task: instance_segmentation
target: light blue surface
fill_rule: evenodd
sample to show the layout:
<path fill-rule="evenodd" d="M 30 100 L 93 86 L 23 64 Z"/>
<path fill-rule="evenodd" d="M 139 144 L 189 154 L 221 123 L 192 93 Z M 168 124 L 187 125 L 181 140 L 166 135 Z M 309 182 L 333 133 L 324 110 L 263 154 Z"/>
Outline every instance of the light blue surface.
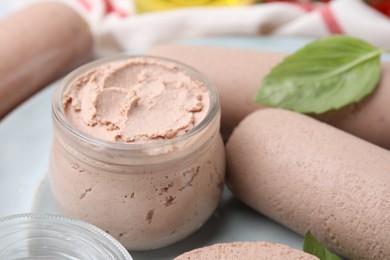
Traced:
<path fill-rule="evenodd" d="M 52 134 L 51 111 L 51 98 L 53 91 L 54 83 L 30 99 L 10 114 L 0 122 L 0 217 L 13 214 L 30 212 L 51 213 L 59 213 L 55 206 L 47 180 L 46 175 L 50 145 Z M 158 250 L 145 252 L 131 252 L 134 259 L 171 259 L 181 253 L 195 248 L 220 242 L 241 241 L 257 241 L 261 240 L 282 243 L 300 249 L 302 245 L 302 237 L 257 213 L 245 206 L 232 196 L 229 192 L 225 191 L 223 198 L 217 211 L 199 231 L 186 239 L 172 246 Z M 189 44 L 219 46 L 248 49 L 291 52 L 307 43 L 310 39 L 300 38 L 251 37 L 253 38 L 214 38 L 184 41 L 180 44 Z"/>
<path fill-rule="evenodd" d="M 1 1 L 0 2 L 0 20 L 4 18 L 6 16 L 10 14 L 11 12 L 15 10 L 15 3 L 9 0 Z"/>
<path fill-rule="evenodd" d="M 178 43 L 190 45 L 213 46 L 220 46 L 232 48 L 272 51 L 288 52 L 292 52 L 310 42 L 313 38 L 297 37 L 294 38 L 290 37 L 258 37 L 254 36 L 252 37 L 223 38 L 192 39 L 192 40 L 179 41 Z"/>

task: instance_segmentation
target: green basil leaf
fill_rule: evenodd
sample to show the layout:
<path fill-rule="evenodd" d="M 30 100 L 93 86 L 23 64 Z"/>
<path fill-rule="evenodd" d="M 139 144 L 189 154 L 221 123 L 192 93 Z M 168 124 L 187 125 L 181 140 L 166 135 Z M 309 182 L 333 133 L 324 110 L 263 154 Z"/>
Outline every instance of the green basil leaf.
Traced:
<path fill-rule="evenodd" d="M 374 90 L 380 78 L 381 67 L 380 66 L 380 56 L 384 51 L 373 46 L 359 39 L 347 36 L 331 36 L 311 43 L 286 58 L 272 70 L 264 79 L 261 87 L 255 97 L 255 101 L 264 105 L 275 106 L 304 113 L 323 113 L 332 109 L 338 109 L 353 102 L 357 102 Z"/>
<path fill-rule="evenodd" d="M 317 241 L 311 233 L 309 230 L 304 236 L 303 251 L 318 257 L 321 260 L 340 260 L 340 257 L 339 257 L 331 252 L 325 247 Z"/>

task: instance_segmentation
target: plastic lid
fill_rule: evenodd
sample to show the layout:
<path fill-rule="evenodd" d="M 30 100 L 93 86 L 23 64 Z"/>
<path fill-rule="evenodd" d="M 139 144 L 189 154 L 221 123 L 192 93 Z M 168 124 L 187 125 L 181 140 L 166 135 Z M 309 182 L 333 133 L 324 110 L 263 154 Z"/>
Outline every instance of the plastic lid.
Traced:
<path fill-rule="evenodd" d="M 124 247 L 111 236 L 102 230 L 88 223 L 78 220 L 56 215 L 44 214 L 20 214 L 1 218 L 0 219 L 0 259 L 59 259 L 63 260 L 70 259 L 80 259 L 87 260 L 92 259 L 119 260 L 123 259 L 125 260 L 132 259 L 130 255 Z"/>

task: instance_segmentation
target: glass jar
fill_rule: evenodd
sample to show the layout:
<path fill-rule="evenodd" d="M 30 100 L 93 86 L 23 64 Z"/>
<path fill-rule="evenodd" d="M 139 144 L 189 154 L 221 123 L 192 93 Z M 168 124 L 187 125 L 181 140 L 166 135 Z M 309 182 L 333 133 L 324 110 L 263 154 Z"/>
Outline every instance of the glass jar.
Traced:
<path fill-rule="evenodd" d="M 63 260 L 70 259 L 78 259 L 91 260 L 95 259 L 118 260 L 128 260 L 132 259 L 124 247 L 109 235 L 100 229 L 85 222 L 56 215 L 28 214 L 20 214 L 0 218 L 0 259 L 59 259 Z"/>
<path fill-rule="evenodd" d="M 174 138 L 146 143 L 118 143 L 101 140 L 81 132 L 74 127 L 65 116 L 62 99 L 65 89 L 77 78 L 94 68 L 110 62 L 134 58 L 136 56 L 119 56 L 90 63 L 74 71 L 64 78 L 53 97 L 53 107 L 54 136 L 50 155 L 49 178 L 53 194 L 60 210 L 66 215 L 81 219 L 100 227 L 119 241 L 129 250 L 142 250 L 159 248 L 183 239 L 201 227 L 214 211 L 219 201 L 224 184 L 225 166 L 225 155 L 224 146 L 219 133 L 220 123 L 220 105 L 217 91 L 203 75 L 186 65 L 166 59 L 152 57 L 164 61 L 174 63 L 186 72 L 192 79 L 202 81 L 207 88 L 210 100 L 210 106 L 206 116 L 200 123 L 187 132 Z"/>

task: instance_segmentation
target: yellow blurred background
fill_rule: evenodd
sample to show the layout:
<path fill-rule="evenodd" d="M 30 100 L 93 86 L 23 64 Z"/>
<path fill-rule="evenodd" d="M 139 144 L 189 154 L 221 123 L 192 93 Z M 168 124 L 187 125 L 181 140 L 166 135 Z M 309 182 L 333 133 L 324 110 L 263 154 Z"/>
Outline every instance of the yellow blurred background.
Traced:
<path fill-rule="evenodd" d="M 226 6 L 247 5 L 253 3 L 254 0 L 135 0 L 134 2 L 137 13 L 142 13 L 156 11 L 161 11 L 184 7 L 205 6 Z"/>

